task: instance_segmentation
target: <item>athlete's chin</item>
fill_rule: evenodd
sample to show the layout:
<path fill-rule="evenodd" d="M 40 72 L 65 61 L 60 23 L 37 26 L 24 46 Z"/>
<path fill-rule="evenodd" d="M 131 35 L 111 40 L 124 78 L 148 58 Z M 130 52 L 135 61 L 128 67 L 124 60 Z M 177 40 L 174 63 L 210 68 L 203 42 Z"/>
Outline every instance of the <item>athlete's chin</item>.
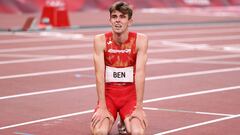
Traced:
<path fill-rule="evenodd" d="M 119 34 L 123 33 L 123 31 L 114 30 L 113 32 Z"/>
<path fill-rule="evenodd" d="M 118 34 L 123 33 L 123 30 L 119 30 L 113 29 L 113 32 Z"/>

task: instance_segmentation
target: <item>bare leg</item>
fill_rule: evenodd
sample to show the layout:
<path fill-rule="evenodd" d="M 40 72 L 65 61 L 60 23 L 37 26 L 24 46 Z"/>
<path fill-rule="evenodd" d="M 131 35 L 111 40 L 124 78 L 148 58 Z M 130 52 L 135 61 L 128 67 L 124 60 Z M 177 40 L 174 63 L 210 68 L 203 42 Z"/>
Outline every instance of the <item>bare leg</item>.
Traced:
<path fill-rule="evenodd" d="M 144 129 L 139 118 L 135 117 L 131 119 L 131 120 L 130 122 L 130 117 L 128 117 L 124 120 L 128 133 L 131 133 L 133 135 L 144 135 L 145 129 L 145 127 Z"/>
<path fill-rule="evenodd" d="M 110 131 L 112 127 L 113 123 L 113 119 L 109 118 L 106 117 L 102 122 L 98 122 L 95 127 L 92 127 L 92 123 L 90 127 L 91 129 L 91 131 L 93 135 L 107 135 Z"/>

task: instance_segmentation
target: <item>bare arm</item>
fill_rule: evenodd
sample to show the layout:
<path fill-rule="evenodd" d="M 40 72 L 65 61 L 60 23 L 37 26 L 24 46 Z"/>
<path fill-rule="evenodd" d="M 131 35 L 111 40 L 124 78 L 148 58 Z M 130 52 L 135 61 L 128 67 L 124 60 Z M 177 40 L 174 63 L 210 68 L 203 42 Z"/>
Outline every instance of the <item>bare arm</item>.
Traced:
<path fill-rule="evenodd" d="M 136 117 L 140 119 L 143 128 L 146 128 L 148 124 L 147 123 L 146 116 L 143 110 L 143 97 L 144 93 L 145 79 L 145 67 L 147 60 L 147 53 L 148 43 L 148 39 L 145 35 L 141 34 L 138 34 L 137 40 L 136 43 L 138 51 L 137 55 L 136 68 L 135 82 L 136 86 L 136 108 L 133 112 L 132 114 L 132 118 Z"/>
<path fill-rule="evenodd" d="M 147 60 L 147 56 L 148 40 L 147 36 L 146 36 L 142 34 L 138 34 L 137 40 L 136 42 L 138 51 L 137 55 L 136 68 L 135 82 L 136 86 L 137 100 L 136 108 L 138 108 L 142 109 L 143 97 L 144 93 L 145 77 L 145 67 Z"/>
<path fill-rule="evenodd" d="M 106 108 L 105 95 L 105 91 L 104 74 L 105 67 L 104 60 L 104 50 L 105 40 L 104 35 L 96 35 L 94 41 L 94 51 L 93 55 L 94 61 L 95 70 L 96 80 L 96 86 L 98 98 L 99 103 L 99 107 L 102 108 Z"/>
<path fill-rule="evenodd" d="M 101 123 L 103 119 L 108 118 L 112 118 L 110 114 L 107 109 L 105 98 L 105 85 L 104 76 L 105 70 L 104 55 L 105 39 L 104 35 L 97 35 L 94 40 L 94 51 L 93 56 L 95 69 L 96 81 L 96 86 L 98 98 L 99 105 L 98 108 L 94 114 L 92 118 L 92 125 L 93 129 L 100 121 Z"/>

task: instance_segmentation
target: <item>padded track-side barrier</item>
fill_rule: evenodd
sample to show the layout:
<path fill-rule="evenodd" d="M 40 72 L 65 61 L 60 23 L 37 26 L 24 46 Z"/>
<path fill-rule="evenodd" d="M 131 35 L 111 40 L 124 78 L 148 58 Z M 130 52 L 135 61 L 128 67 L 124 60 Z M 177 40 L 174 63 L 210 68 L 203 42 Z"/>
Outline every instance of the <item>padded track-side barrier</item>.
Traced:
<path fill-rule="evenodd" d="M 70 26 L 70 23 L 68 15 L 68 10 L 67 10 L 65 2 L 62 0 L 48 0 L 43 8 L 40 20 L 40 26 L 42 27 L 50 25 L 54 27 L 66 27 Z"/>
<path fill-rule="evenodd" d="M 134 6 L 134 8 L 164 8 L 183 7 L 203 7 L 232 6 L 240 6 L 240 0 L 125 0 Z M 39 12 L 41 11 L 43 6 L 45 5 L 46 11 L 49 7 L 45 4 L 44 4 L 46 0 L 13 0 L 0 0 L 0 12 L 9 13 L 17 13 L 22 12 L 24 13 L 32 11 L 33 12 Z M 116 0 L 64 0 L 65 4 L 65 6 L 63 9 L 59 8 L 59 15 L 65 14 L 64 12 L 64 8 L 69 10 L 70 11 L 76 11 L 96 9 L 106 9 Z M 57 1 L 64 1 L 62 0 L 54 0 Z"/>

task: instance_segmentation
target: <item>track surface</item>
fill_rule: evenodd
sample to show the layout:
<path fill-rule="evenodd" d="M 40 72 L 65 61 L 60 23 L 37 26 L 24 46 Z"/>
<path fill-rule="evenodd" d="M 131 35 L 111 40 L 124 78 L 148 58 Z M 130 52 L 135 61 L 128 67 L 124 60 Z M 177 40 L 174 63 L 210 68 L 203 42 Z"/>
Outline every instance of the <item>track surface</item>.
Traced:
<path fill-rule="evenodd" d="M 212 21 L 207 20 L 203 14 L 191 14 L 189 13 L 180 15 L 186 17 L 186 22 L 171 18 L 170 22 L 174 22 L 174 24 L 154 25 L 149 24 L 143 21 L 140 26 L 133 26 L 131 30 L 147 34 L 150 38 L 149 45 L 145 96 L 144 99 L 144 108 L 148 116 L 149 124 L 146 134 L 150 135 L 154 134 L 158 135 L 162 134 L 181 135 L 201 135 L 205 134 L 218 135 L 236 135 L 240 133 L 239 125 L 240 123 L 240 78 L 240 22 L 236 21 L 236 15 L 222 16 L 215 16 L 208 13 L 207 19 L 211 17 Z M 0 96 L 0 105 L 1 109 L 0 118 L 0 135 L 50 135 L 48 134 L 57 135 L 83 135 L 90 134 L 89 125 L 93 110 L 96 104 L 97 97 L 95 87 L 95 81 L 92 58 L 92 39 L 94 35 L 111 30 L 105 27 L 89 28 L 74 30 L 65 30 L 38 32 L 4 32 L 0 33 L 0 82 L 1 89 Z M 111 131 L 112 135 L 117 135 L 116 124 Z M 170 12 L 163 15 L 180 17 L 174 13 Z M 157 22 L 166 18 L 160 16 L 155 24 L 160 23 Z M 143 13 L 142 17 L 149 16 L 152 14 Z"/>

